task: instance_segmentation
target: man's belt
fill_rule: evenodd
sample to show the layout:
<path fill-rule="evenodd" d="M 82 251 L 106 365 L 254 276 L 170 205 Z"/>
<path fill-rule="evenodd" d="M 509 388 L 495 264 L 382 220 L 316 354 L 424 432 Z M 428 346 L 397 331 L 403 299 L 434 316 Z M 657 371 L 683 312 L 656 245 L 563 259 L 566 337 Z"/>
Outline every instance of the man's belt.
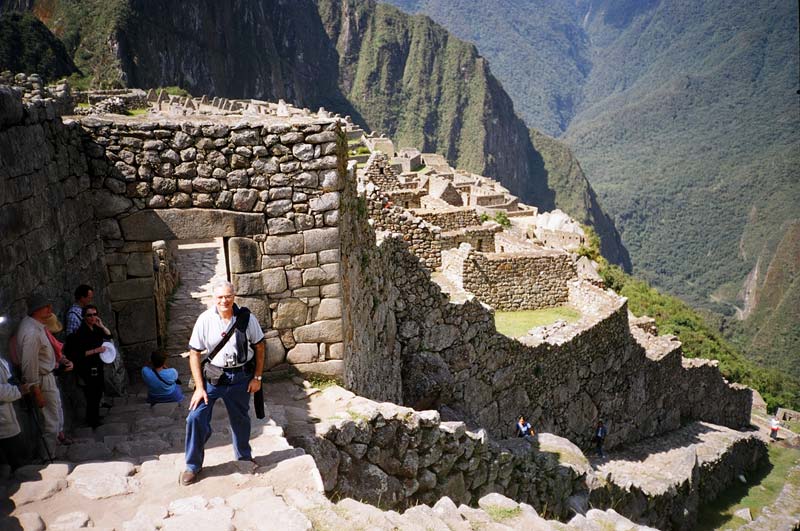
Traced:
<path fill-rule="evenodd" d="M 224 371 L 229 372 L 235 373 L 245 371 L 246 369 L 246 364 L 242 365 L 241 365 L 233 367 L 218 367 Z"/>

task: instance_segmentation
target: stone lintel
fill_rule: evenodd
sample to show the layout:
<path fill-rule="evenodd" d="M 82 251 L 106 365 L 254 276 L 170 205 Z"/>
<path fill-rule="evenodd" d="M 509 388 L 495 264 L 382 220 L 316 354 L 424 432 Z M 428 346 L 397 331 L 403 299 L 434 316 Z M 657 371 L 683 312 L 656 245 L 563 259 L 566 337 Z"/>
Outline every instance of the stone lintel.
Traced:
<path fill-rule="evenodd" d="M 143 210 L 120 219 L 120 224 L 124 239 L 128 241 L 145 241 L 225 237 L 266 234 L 266 224 L 263 214 L 234 212 L 230 211 L 211 209 L 190 208 L 184 209 Z"/>

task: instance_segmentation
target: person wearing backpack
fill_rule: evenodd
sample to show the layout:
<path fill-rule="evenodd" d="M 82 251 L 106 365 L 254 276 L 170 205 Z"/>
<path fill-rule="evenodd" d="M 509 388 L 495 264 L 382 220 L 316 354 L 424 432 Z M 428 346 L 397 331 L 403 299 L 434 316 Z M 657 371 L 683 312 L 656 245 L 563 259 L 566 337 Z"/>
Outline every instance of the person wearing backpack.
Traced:
<path fill-rule="evenodd" d="M 173 402 L 181 402 L 184 397 L 181 388 L 181 382 L 178 377 L 178 370 L 166 367 L 167 354 L 162 351 L 155 351 L 151 353 L 151 366 L 147 367 L 143 367 L 141 373 L 148 390 L 147 402 L 151 404 Z"/>
<path fill-rule="evenodd" d="M 186 486 L 196 482 L 204 461 L 204 446 L 211 434 L 211 422 L 213 406 L 217 399 L 223 398 L 228 413 L 236 460 L 253 460 L 249 441 L 251 424 L 249 414 L 250 394 L 256 394 L 256 415 L 263 414 L 258 408 L 261 394 L 261 386 L 265 351 L 264 334 L 256 318 L 245 308 L 240 308 L 234 304 L 234 287 L 228 280 L 214 283 L 212 294 L 214 305 L 199 316 L 194 326 L 189 343 L 190 355 L 190 366 L 195 385 L 189 408 L 190 412 L 187 418 L 185 456 L 186 468 L 179 477 L 179 484 Z M 202 360 L 204 350 L 210 353 Z"/>

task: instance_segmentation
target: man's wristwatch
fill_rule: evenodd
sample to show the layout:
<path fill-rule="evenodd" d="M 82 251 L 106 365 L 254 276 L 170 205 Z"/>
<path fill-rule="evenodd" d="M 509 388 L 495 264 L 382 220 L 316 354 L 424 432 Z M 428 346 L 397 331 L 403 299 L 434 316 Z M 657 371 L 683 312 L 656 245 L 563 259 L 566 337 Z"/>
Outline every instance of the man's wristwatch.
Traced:
<path fill-rule="evenodd" d="M 261 382 L 263 377 L 259 375 L 260 376 L 254 376 L 254 379 L 260 382 Z"/>

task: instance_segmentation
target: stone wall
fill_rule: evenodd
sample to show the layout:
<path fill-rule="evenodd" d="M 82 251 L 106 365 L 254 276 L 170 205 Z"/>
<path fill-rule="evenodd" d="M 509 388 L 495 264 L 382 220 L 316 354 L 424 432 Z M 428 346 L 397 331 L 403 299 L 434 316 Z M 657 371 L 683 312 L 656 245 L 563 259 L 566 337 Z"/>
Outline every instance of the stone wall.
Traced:
<path fill-rule="evenodd" d="M 439 227 L 444 231 L 456 230 L 464 227 L 482 225 L 474 208 L 466 207 L 451 208 L 441 210 L 414 210 L 412 213 L 430 223 Z"/>
<path fill-rule="evenodd" d="M 66 309 L 72 302 L 74 289 L 82 282 L 95 287 L 95 299 L 106 322 L 114 323 L 106 291 L 102 241 L 98 240 L 93 217 L 92 198 L 93 192 L 86 159 L 82 150 L 80 129 L 75 122 L 63 123 L 58 114 L 64 110 L 63 102 L 51 98 L 38 88 L 31 92 L 24 85 L 17 90 L 0 85 L 0 228 L 0 315 L 8 317 L 7 323 L 0 326 L 0 351 L 5 352 L 8 338 L 26 312 L 26 299 L 32 292 L 41 292 L 52 300 L 55 312 L 63 322 Z M 24 104 L 21 96 L 28 91 Z"/>
<path fill-rule="evenodd" d="M 167 345 L 167 311 L 169 299 L 180 281 L 180 276 L 175 257 L 173 246 L 161 240 L 152 243 L 154 267 L 154 295 L 156 312 L 157 334 L 161 345 Z"/>
<path fill-rule="evenodd" d="M 152 241 L 217 237 L 227 238 L 230 274 L 241 303 L 250 307 L 268 332 L 268 367 L 289 363 L 312 371 L 341 372 L 342 346 L 338 224 L 342 166 L 345 156 L 336 120 L 307 118 L 244 120 L 240 117 L 186 117 L 177 122 L 159 116 L 139 118 L 85 118 L 80 122 L 85 132 L 84 149 L 89 155 L 94 188 L 92 200 L 104 243 L 111 301 L 120 322 L 134 325 L 119 328 L 119 336 L 133 367 L 142 364 L 157 340 L 153 293 L 155 284 L 150 250 Z"/>
<path fill-rule="evenodd" d="M 408 242 L 410 250 L 427 268 L 434 269 L 441 266 L 441 233 L 439 228 L 415 216 L 411 212 L 400 207 L 391 205 L 386 195 L 378 188 L 371 183 L 367 183 L 364 196 L 369 217 L 376 231 L 386 232 L 400 235 L 404 241 Z"/>
<path fill-rule="evenodd" d="M 580 234 L 573 232 L 554 230 L 537 227 L 531 237 L 537 239 L 545 246 L 553 248 L 566 249 L 578 249 L 584 242 L 584 237 Z"/>
<path fill-rule="evenodd" d="M 568 282 L 577 278 L 574 264 L 568 253 L 540 251 L 527 253 L 501 254 L 472 252 L 464 262 L 463 277 L 463 287 L 483 302 L 498 310 L 505 311 L 532 310 L 563 305 L 568 301 Z"/>
<path fill-rule="evenodd" d="M 397 291 L 389 275 L 375 273 L 390 267 L 391 253 L 383 252 L 383 246 L 375 245 L 375 233 L 369 223 L 370 209 L 366 195 L 378 193 L 374 188 L 361 195 L 356 193 L 355 166 L 352 162 L 342 195 L 341 212 L 341 249 L 344 350 L 344 382 L 346 387 L 361 395 L 384 401 L 402 403 L 401 345 L 397 340 L 397 327 L 394 312 L 394 303 L 397 297 Z"/>
<path fill-rule="evenodd" d="M 437 411 L 416 411 L 386 403 L 379 404 L 365 399 L 356 399 L 348 404 L 341 420 L 323 422 L 317 426 L 316 435 L 293 438 L 292 443 L 302 447 L 316 459 L 328 495 L 335 497 L 349 497 L 387 508 L 401 509 L 421 503 L 432 504 L 446 495 L 458 504 L 476 505 L 478 500 L 487 493 L 495 492 L 532 505 L 546 517 L 566 519 L 569 515 L 569 497 L 579 490 L 586 490 L 586 476 L 590 468 L 581 451 L 567 440 L 543 433 L 531 442 L 521 439 L 490 441 L 484 431 L 472 432 L 461 422 L 441 422 Z"/>
<path fill-rule="evenodd" d="M 627 301 L 586 282 L 570 282 L 568 302 L 583 312 L 579 322 L 549 331 L 546 337 L 530 337 L 518 341 L 496 333 L 492 313 L 474 299 L 460 304 L 451 304 L 401 236 L 385 235 L 377 242 L 369 223 L 365 198 L 343 204 L 343 247 L 349 257 L 343 275 L 346 314 L 346 386 L 360 395 L 379 400 L 393 400 L 418 409 L 439 409 L 451 420 L 460 419 L 489 430 L 493 437 L 502 438 L 511 435 L 516 415 L 524 412 L 539 431 L 546 430 L 588 448 L 595 423 L 601 417 L 609 427 L 608 446 L 612 447 L 673 430 L 693 418 L 738 427 L 748 425 L 750 391 L 726 384 L 716 369 L 709 369 L 702 406 L 691 406 L 694 381 L 691 371 L 683 369 L 680 344 L 666 337 L 654 342 L 634 336 L 628 321 Z M 377 292 L 362 285 L 366 281 L 379 288 Z"/>
<path fill-rule="evenodd" d="M 600 465 L 596 471 L 600 480 L 589 496 L 591 506 L 611 507 L 637 523 L 665 530 L 690 530 L 696 527 L 699 508 L 715 499 L 733 485 L 739 482 L 740 475 L 749 478 L 767 464 L 767 446 L 756 432 L 739 432 L 704 423 L 693 423 L 663 437 L 648 441 L 619 453 L 612 462 Z"/>
<path fill-rule="evenodd" d="M 458 247 L 461 243 L 467 243 L 475 250 L 488 253 L 494 253 L 496 250 L 496 243 L 495 236 L 503 231 L 502 226 L 494 222 L 487 222 L 481 225 L 471 226 L 444 232 L 441 233 L 441 245 L 442 249 L 446 249 Z"/>

